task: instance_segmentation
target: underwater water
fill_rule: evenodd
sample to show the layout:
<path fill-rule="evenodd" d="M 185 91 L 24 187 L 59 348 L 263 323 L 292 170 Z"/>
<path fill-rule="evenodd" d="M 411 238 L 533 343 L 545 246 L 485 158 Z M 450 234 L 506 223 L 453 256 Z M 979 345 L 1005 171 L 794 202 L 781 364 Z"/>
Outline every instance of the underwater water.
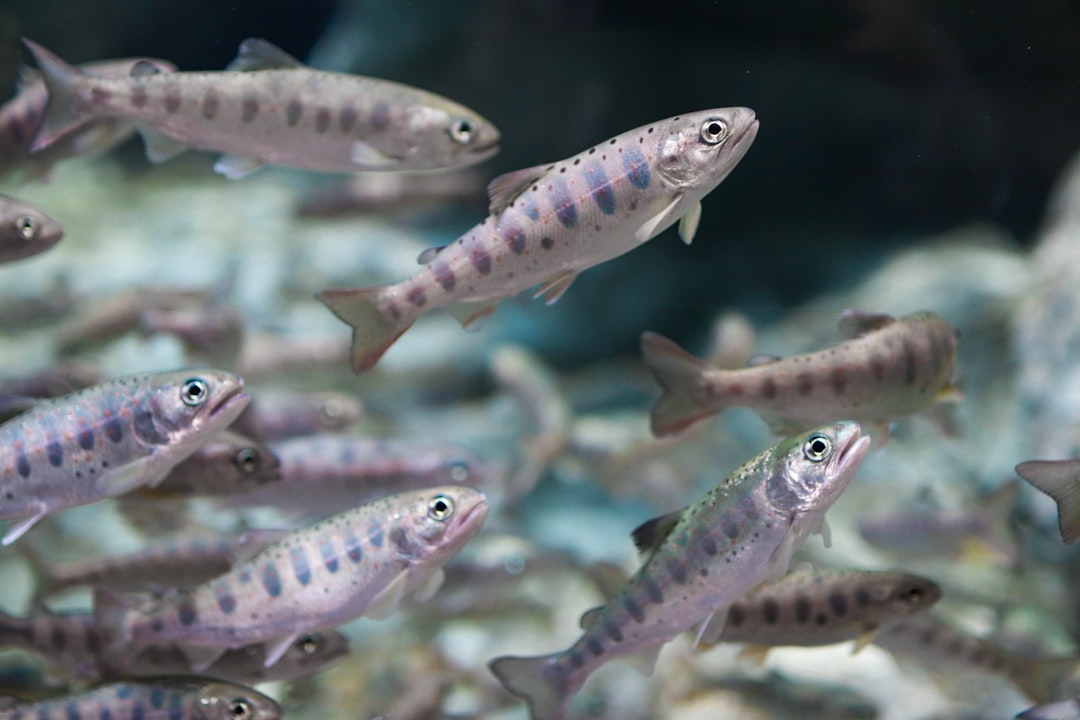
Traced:
<path fill-rule="evenodd" d="M 266 694 L 242 706 L 254 718 L 529 718 L 523 691 L 560 700 L 533 700 L 533 717 L 605 718 L 1003 718 L 1080 693 L 1075 545 L 1066 544 L 1070 514 L 1014 471 L 1018 462 L 1077 458 L 1080 401 L 1075 364 L 1080 266 L 1079 10 L 1068 4 L 752 3 L 477 2 L 143 3 L 122 14 L 104 3 L 61 3 L 47 9 L 21 0 L 0 8 L 0 84 L 12 100 L 0 114 L 0 470 L 8 546 L 0 549 L 1 693 L 35 701 L 145 674 L 221 677 Z M 243 377 L 245 414 L 214 413 L 198 434 L 198 402 L 174 392 L 158 403 L 126 377 L 180 370 L 217 392 L 207 367 Z M 79 699 L 82 716 L 140 717 L 161 696 Z M 92 579 L 53 593 L 62 564 L 98 559 L 123 581 Z M 715 491 L 735 470 L 790 435 L 787 462 L 757 465 Z M 814 578 L 777 601 L 762 595 L 788 571 Z M 10 111 L 36 81 L 21 65 L 45 72 L 34 113 Z M 540 672 L 492 660 L 567 652 Z M 120 556 L 167 543 L 173 547 L 135 569 Z M 74 63 L 146 57 L 79 74 L 48 58 Z M 42 241 L 38 211 L 63 225 L 63 238 Z M 166 692 L 188 701 L 210 691 L 171 681 Z M 61 630 L 39 602 L 84 624 Z M 249 647 L 201 667 L 209 652 Z M 17 538 L 11 529 L 39 512 L 44 515 Z M 30 152 L 34 135 L 61 144 Z M 1065 466 L 1062 495 L 1080 478 Z M 393 290 L 324 295 L 399 283 Z M 282 660 L 261 662 L 284 639 Z"/>

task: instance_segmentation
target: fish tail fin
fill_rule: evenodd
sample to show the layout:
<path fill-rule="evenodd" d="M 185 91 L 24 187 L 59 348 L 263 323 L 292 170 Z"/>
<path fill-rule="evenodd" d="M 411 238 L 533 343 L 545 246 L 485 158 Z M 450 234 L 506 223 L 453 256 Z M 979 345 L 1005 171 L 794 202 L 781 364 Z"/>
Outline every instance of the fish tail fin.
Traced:
<path fill-rule="evenodd" d="M 651 423 L 653 434 L 658 437 L 679 433 L 695 422 L 722 409 L 722 404 L 703 404 L 700 394 L 702 376 L 709 368 L 707 364 L 692 355 L 668 338 L 652 332 L 644 332 L 641 338 L 642 353 L 646 364 L 661 387 L 662 394 L 652 410 Z"/>
<path fill-rule="evenodd" d="M 1038 703 L 1044 703 L 1062 697 L 1063 686 L 1080 671 L 1080 660 L 1075 657 L 1064 657 L 1036 660 L 1027 663 L 1012 677 L 1016 684 L 1025 694 Z"/>
<path fill-rule="evenodd" d="M 1080 466 L 1074 460 L 1046 461 L 1035 460 L 1021 463 L 1014 468 L 1018 474 L 1036 488 L 1051 497 L 1058 504 L 1059 525 L 1063 540 L 1069 545 L 1080 539 Z"/>
<path fill-rule="evenodd" d="M 352 353 L 353 371 L 359 374 L 372 368 L 390 347 L 412 324 L 412 319 L 402 324 L 384 316 L 378 306 L 378 300 L 382 287 L 361 289 L 332 289 L 321 292 L 316 297 L 340 319 L 353 328 Z"/>
<path fill-rule="evenodd" d="M 575 689 L 553 672 L 553 664 L 560 654 L 530 657 L 519 657 L 507 656 L 496 658 L 489 663 L 489 668 L 505 689 L 512 694 L 525 700 L 529 706 L 531 720 L 562 720 L 566 713 L 568 702 Z"/>
<path fill-rule="evenodd" d="M 45 148 L 74 127 L 85 121 L 78 108 L 76 85 L 84 73 L 42 46 L 24 37 L 22 42 L 34 58 L 48 92 L 48 101 L 40 128 L 31 146 L 31 152 L 37 152 Z"/>
<path fill-rule="evenodd" d="M 31 600 L 33 605 L 39 604 L 46 598 L 57 592 L 59 589 L 57 580 L 50 570 L 49 564 L 44 556 L 37 547 L 28 542 L 18 543 L 16 548 L 26 562 L 32 576 L 34 587 Z"/>

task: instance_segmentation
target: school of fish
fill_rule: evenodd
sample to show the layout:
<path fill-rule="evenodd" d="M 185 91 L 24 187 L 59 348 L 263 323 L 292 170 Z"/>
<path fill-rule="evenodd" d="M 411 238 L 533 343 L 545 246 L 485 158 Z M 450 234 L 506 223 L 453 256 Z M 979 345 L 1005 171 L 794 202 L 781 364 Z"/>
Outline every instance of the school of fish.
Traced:
<path fill-rule="evenodd" d="M 887 512 L 865 512 L 842 539 L 896 561 L 862 568 L 805 545 L 811 533 L 832 544 L 826 513 L 856 485 L 859 468 L 889 460 L 891 432 L 904 443 L 917 414 L 935 421 L 934 441 L 951 442 L 948 409 L 964 403 L 961 329 L 932 309 L 894 316 L 874 307 L 843 310 L 835 342 L 787 358 L 754 353 L 755 327 L 736 312 L 718 316 L 713 346 L 701 358 L 643 326 L 634 383 L 652 376 L 654 407 L 634 407 L 628 432 L 618 419 L 597 421 L 584 408 L 610 390 L 591 378 L 579 395 L 525 343 L 490 352 L 486 379 L 465 381 L 450 367 L 394 375 L 374 370 L 390 347 L 429 310 L 444 308 L 470 330 L 505 300 L 531 289 L 550 306 L 585 270 L 620 257 L 673 227 L 686 246 L 696 238 L 708 197 L 746 157 L 760 130 L 756 113 L 745 106 L 685 112 L 620 132 L 565 159 L 499 175 L 487 185 L 488 215 L 456 239 L 422 252 L 412 277 L 380 286 L 323 289 L 315 298 L 353 331 L 349 344 L 256 333 L 233 299 L 236 269 L 210 287 L 139 286 L 81 299 L 61 277 L 49 302 L 17 299 L 14 313 L 0 312 L 0 332 L 51 327 L 43 344 L 54 365 L 0 383 L 0 543 L 30 571 L 24 610 L 0 609 L 0 644 L 37 658 L 46 675 L 20 699 L 0 699 L 0 719 L 263 720 L 292 714 L 278 691 L 253 685 L 322 676 L 366 656 L 379 661 L 379 642 L 420 644 L 437 659 L 410 660 L 412 676 L 378 717 L 458 717 L 442 705 L 451 679 L 467 675 L 482 718 L 523 701 L 531 720 L 589 717 L 596 670 L 621 658 L 649 675 L 662 648 L 688 638 L 687 669 L 730 643 L 759 663 L 787 650 L 849 644 L 856 661 L 876 652 L 925 668 L 943 683 L 965 673 L 997 683 L 1038 704 L 1016 718 L 1076 717 L 1080 653 L 1017 649 L 954 622 L 942 608 L 965 603 L 1005 616 L 1004 602 L 980 597 L 933 562 L 981 564 L 1000 572 L 1022 572 L 1027 550 L 1017 528 L 1025 485 L 1011 478 L 947 511 L 922 498 L 893 498 Z M 63 161 L 101 155 L 137 132 L 154 164 L 190 149 L 220 153 L 213 170 L 236 181 L 269 164 L 325 173 L 424 172 L 390 177 L 380 195 L 363 175 L 329 213 L 301 207 L 311 220 L 351 208 L 468 198 L 486 161 L 510 138 L 477 112 L 444 96 L 395 81 L 313 69 L 264 39 L 247 39 L 224 71 L 189 72 L 161 59 L 130 58 L 73 65 L 31 39 L 22 39 L 37 69 L 24 69 L 16 96 L 0 108 L 0 178 L 42 179 Z M 633 565 L 586 561 L 563 547 L 545 549 L 533 535 L 586 533 L 590 546 L 605 547 L 607 525 L 576 521 L 574 533 L 544 528 L 529 504 L 570 489 L 573 472 L 621 481 L 629 495 L 648 477 L 666 512 L 628 531 L 640 557 Z M 66 228 L 35 205 L 0 193 L 0 267 L 56 248 Z M 1015 473 L 1056 502 L 1061 539 L 1080 540 L 1080 460 L 1064 458 L 1020 461 Z M 118 377 L 92 362 L 106 347 L 163 340 L 174 343 L 188 364 Z M 485 434 L 452 433 L 473 422 L 439 415 L 445 382 L 474 383 L 458 397 L 489 393 Z M 778 438 L 765 450 L 702 422 L 733 407 L 750 408 Z M 585 581 L 602 603 L 573 609 L 581 627 L 562 650 L 567 578 Z M 685 700 L 720 682 L 699 672 L 692 681 L 651 678 L 650 694 Z M 401 620 L 385 639 L 360 649 L 353 629 L 393 615 Z M 542 642 L 527 647 L 497 624 L 527 625 L 542 617 Z M 105 524 L 123 523 L 136 540 L 114 551 Z M 700 499 L 677 479 L 683 473 L 710 488 Z M 724 446 L 743 463 L 728 474 L 718 460 Z M 452 632 L 467 617 L 488 640 Z M 338 366 L 366 375 L 350 384 L 332 378 Z M 86 600 L 79 610 L 52 608 L 59 597 Z M 89 525 L 101 542 L 75 541 Z"/>

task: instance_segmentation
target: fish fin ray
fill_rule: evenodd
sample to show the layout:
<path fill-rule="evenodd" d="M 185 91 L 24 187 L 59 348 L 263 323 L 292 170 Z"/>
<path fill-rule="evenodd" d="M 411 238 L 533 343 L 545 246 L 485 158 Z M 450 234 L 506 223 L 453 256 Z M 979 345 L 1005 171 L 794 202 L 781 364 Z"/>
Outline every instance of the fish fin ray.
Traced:
<path fill-rule="evenodd" d="M 501 302 L 501 298 L 497 299 L 474 302 L 457 302 L 445 304 L 444 308 L 449 314 L 459 321 L 463 328 L 469 331 L 478 330 L 482 325 L 482 321 L 493 313 Z"/>
<path fill-rule="evenodd" d="M 31 152 L 36 153 L 47 147 L 75 127 L 86 121 L 86 117 L 77 110 L 77 84 L 86 74 L 68 63 L 44 47 L 24 37 L 22 41 L 35 60 L 48 93 L 48 100 L 39 129 L 31 145 Z"/>
<path fill-rule="evenodd" d="M 709 366 L 666 337 L 653 332 L 644 332 L 641 337 L 641 346 L 644 360 L 660 387 L 662 393 L 651 411 L 651 425 L 653 434 L 658 437 L 676 434 L 684 430 L 695 422 L 723 409 L 723 403 L 706 404 L 700 396 L 701 385 Z"/>
<path fill-rule="evenodd" d="M 213 164 L 214 171 L 230 180 L 240 179 L 254 173 L 265 166 L 264 162 L 256 158 L 231 154 L 224 154 Z"/>
<path fill-rule="evenodd" d="M 542 297 L 546 305 L 551 306 L 561 298 L 573 283 L 579 273 L 576 271 L 566 271 L 541 285 L 533 295 L 533 300 Z"/>
<path fill-rule="evenodd" d="M 586 630 L 594 624 L 606 607 L 602 605 L 590 609 L 584 612 L 579 619 L 579 625 L 581 630 Z"/>
<path fill-rule="evenodd" d="M 708 616 L 701 621 L 693 645 L 694 649 L 701 647 L 709 648 L 721 642 L 722 635 L 726 622 L 728 607 L 717 607 Z"/>
<path fill-rule="evenodd" d="M 638 551 L 643 555 L 650 555 L 661 545 L 681 518 L 685 508 L 647 520 L 632 531 L 631 536 Z"/>
<path fill-rule="evenodd" d="M 1075 543 L 1080 537 L 1080 463 L 1074 460 L 1034 460 L 1018 464 L 1015 469 L 1018 474 L 1037 489 L 1050 496 L 1058 505 L 1059 526 L 1063 540 L 1068 544 Z"/>
<path fill-rule="evenodd" d="M 354 372 L 360 373 L 372 368 L 389 348 L 412 324 L 412 319 L 403 324 L 391 324 L 380 311 L 377 304 L 378 296 L 384 287 L 326 290 L 315 296 L 332 312 L 353 329 L 352 350 L 352 363 Z"/>
<path fill-rule="evenodd" d="M 0 544 L 6 547 L 17 541 L 21 537 L 49 513 L 43 508 L 30 517 L 13 520 L 8 526 Z"/>
<path fill-rule="evenodd" d="M 237 72 L 249 72 L 263 70 L 304 68 L 304 64 L 299 60 L 267 40 L 259 38 L 247 38 L 240 43 L 237 56 L 226 67 L 226 71 Z"/>
<path fill-rule="evenodd" d="M 635 232 L 635 238 L 638 243 L 643 243 L 649 240 L 659 233 L 661 229 L 665 227 L 673 221 L 673 214 L 676 208 L 684 196 L 681 192 L 675 194 L 669 202 L 657 213 L 644 222 Z"/>
<path fill-rule="evenodd" d="M 892 324 L 897 320 L 891 315 L 883 313 L 875 313 L 851 309 L 847 309 L 842 312 L 838 321 L 838 328 L 842 337 L 846 339 L 854 339 Z"/>
<path fill-rule="evenodd" d="M 570 698 L 575 693 L 580 681 L 572 686 L 564 677 L 548 671 L 561 654 L 555 654 L 532 657 L 521 657 L 505 656 L 493 659 L 488 665 L 489 669 L 506 691 L 526 701 L 529 707 L 533 720 L 561 720 L 565 715 Z"/>
<path fill-rule="evenodd" d="M 487 187 L 487 191 L 489 199 L 489 211 L 491 215 L 498 215 L 532 184 L 541 178 L 554 165 L 546 164 L 509 172 L 498 176 L 491 180 Z"/>
<path fill-rule="evenodd" d="M 691 244 L 695 236 L 699 226 L 702 212 L 702 206 L 699 200 L 690 209 L 687 213 L 683 215 L 679 223 L 678 232 L 680 239 L 687 245 Z"/>
<path fill-rule="evenodd" d="M 143 486 L 152 486 L 163 478 L 163 473 L 158 473 L 153 477 L 148 477 L 153 456 L 145 456 L 120 466 L 112 468 L 98 477 L 97 486 L 102 490 L 104 497 L 115 497 L 129 492 Z"/>
<path fill-rule="evenodd" d="M 186 144 L 142 124 L 136 124 L 136 128 L 143 140 L 146 154 L 149 161 L 155 164 L 164 162 L 180 154 L 189 148 Z"/>

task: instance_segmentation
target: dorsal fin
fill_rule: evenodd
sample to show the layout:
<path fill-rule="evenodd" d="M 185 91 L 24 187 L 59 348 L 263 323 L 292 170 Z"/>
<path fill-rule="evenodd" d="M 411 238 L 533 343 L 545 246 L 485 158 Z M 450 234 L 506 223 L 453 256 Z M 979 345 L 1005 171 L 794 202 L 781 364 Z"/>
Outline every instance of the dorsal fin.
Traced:
<path fill-rule="evenodd" d="M 260 38 L 249 38 L 241 42 L 236 58 L 225 68 L 229 71 L 244 72 L 278 69 L 291 69 L 303 67 L 303 63 L 272 43 Z"/>
<path fill-rule="evenodd" d="M 579 625 L 582 630 L 586 630 L 595 623 L 598 618 L 605 608 L 605 606 L 601 605 L 587 610 L 580 618 Z"/>
<path fill-rule="evenodd" d="M 528 186 L 536 181 L 554 165 L 546 164 L 509 172 L 496 177 L 487 185 L 487 191 L 489 198 L 489 210 L 491 215 L 496 215 L 511 204 L 515 198 L 523 192 Z"/>
<path fill-rule="evenodd" d="M 631 534 L 635 545 L 641 554 L 648 554 L 655 550 L 664 540 L 678 522 L 685 508 L 649 520 L 638 526 Z"/>
<path fill-rule="evenodd" d="M 164 73 L 162 68 L 157 64 L 145 59 L 140 59 L 131 67 L 130 74 L 131 77 L 145 77 Z"/>
<path fill-rule="evenodd" d="M 757 367 L 774 363 L 780 361 L 782 358 L 776 355 L 763 353 L 757 353 L 748 358 L 746 365 L 748 367 Z"/>
<path fill-rule="evenodd" d="M 430 247 L 422 251 L 417 257 L 417 264 L 422 265 L 426 265 L 434 260 L 439 253 L 447 247 L 446 245 L 436 246 Z"/>
<path fill-rule="evenodd" d="M 873 313 L 850 309 L 843 311 L 837 323 L 841 334 L 845 339 L 853 339 L 884 327 L 895 322 L 895 317 L 882 313 Z"/>

